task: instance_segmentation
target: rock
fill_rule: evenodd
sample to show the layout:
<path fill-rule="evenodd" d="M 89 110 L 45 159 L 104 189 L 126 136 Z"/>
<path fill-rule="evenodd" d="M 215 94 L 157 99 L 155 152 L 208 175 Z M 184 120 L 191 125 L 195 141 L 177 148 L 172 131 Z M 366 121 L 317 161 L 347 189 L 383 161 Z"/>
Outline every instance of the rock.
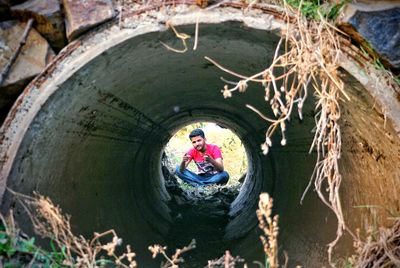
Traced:
<path fill-rule="evenodd" d="M 86 0 L 82 1 L 70 0 L 63 0 L 64 10 L 65 10 L 67 38 L 71 41 L 75 39 L 84 32 L 114 17 L 115 13 L 112 5 L 111 0 Z"/>
<path fill-rule="evenodd" d="M 11 6 L 11 11 L 14 17 L 18 18 L 19 20 L 26 21 L 30 18 L 33 18 L 35 21 L 35 27 L 39 33 L 41 33 L 48 41 L 52 47 L 58 50 L 62 49 L 66 44 L 65 29 L 62 14 L 61 8 L 59 0 L 30 0 L 26 2 L 12 7 Z"/>
<path fill-rule="evenodd" d="M 185 203 L 179 196 L 175 195 L 173 196 L 174 200 L 178 206 L 180 206 L 184 204 Z"/>
<path fill-rule="evenodd" d="M 0 89 L 0 109 L 8 105 L 19 94 L 29 81 L 41 72 L 47 64 L 55 55 L 48 43 L 33 27 L 30 31 L 25 44 L 22 49 L 18 57 L 12 66 L 3 84 Z M 25 29 L 26 23 L 22 23 L 17 21 L 6 21 L 4 22 L 0 22 L 0 70 L 2 72 L 19 45 L 19 43 Z"/>
<path fill-rule="evenodd" d="M 337 21 L 338 27 L 348 34 L 357 42 L 367 49 L 370 47 L 376 52 L 386 66 L 392 68 L 400 69 L 400 1 L 384 1 L 376 2 L 364 1 L 364 3 L 357 3 L 347 4 L 342 11 Z M 371 49 L 367 52 L 374 53 Z"/>

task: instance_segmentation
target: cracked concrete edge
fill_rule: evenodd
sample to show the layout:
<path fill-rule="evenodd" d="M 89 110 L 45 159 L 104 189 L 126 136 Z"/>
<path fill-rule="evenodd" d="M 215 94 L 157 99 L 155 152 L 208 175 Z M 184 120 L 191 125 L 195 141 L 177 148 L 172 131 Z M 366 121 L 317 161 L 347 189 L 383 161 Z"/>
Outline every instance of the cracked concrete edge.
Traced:
<path fill-rule="evenodd" d="M 361 66 L 354 60 L 342 53 L 339 60 L 340 66 L 344 69 L 360 82 L 369 93 L 377 102 L 380 107 L 382 113 L 385 117 L 385 119 L 390 119 L 399 138 L 400 136 L 400 87 L 385 71 L 377 70 L 371 63 L 367 63 L 363 66 Z"/>

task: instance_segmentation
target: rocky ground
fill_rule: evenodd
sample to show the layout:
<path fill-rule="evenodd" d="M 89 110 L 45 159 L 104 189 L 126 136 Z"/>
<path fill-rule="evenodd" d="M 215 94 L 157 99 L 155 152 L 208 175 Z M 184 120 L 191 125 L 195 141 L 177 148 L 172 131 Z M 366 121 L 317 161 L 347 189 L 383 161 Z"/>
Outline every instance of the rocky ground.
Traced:
<path fill-rule="evenodd" d="M 185 263 L 182 267 L 203 267 L 207 265 L 207 260 L 217 259 L 222 256 L 229 246 L 223 239 L 225 227 L 229 220 L 228 212 L 231 204 L 239 192 L 241 184 L 220 186 L 213 185 L 202 187 L 193 187 L 182 183 L 163 166 L 163 171 L 166 182 L 166 188 L 171 196 L 170 207 L 174 222 L 167 239 L 169 242 L 168 247 L 174 254 L 174 249 L 183 247 L 189 244 L 192 239 L 196 239 L 196 249 L 190 251 L 184 254 Z M 189 224 L 193 228 L 186 228 Z"/>

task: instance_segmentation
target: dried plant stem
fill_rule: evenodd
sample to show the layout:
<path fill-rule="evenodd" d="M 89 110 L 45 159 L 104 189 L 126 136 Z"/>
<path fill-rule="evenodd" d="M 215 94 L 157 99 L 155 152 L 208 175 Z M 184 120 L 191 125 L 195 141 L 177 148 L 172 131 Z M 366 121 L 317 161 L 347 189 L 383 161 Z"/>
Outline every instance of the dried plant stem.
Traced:
<path fill-rule="evenodd" d="M 270 268 L 279 268 L 278 255 L 278 235 L 279 231 L 278 222 L 278 215 L 275 215 L 272 219 L 271 214 L 272 216 L 273 199 L 269 197 L 268 193 L 262 193 L 260 196 L 257 213 L 257 217 L 259 222 L 259 227 L 263 232 L 265 234 L 260 236 L 263 245 L 264 251 L 267 256 L 267 260 Z"/>
<path fill-rule="evenodd" d="M 175 253 L 173 256 L 169 257 L 166 252 L 167 248 L 166 246 L 162 246 L 158 244 L 151 246 L 148 248 L 151 253 L 152 251 L 152 258 L 154 258 L 159 254 L 160 254 L 164 257 L 167 262 L 163 265 L 160 267 L 165 268 L 177 268 L 179 267 L 179 263 L 184 263 L 184 259 L 180 256 L 184 253 L 191 250 L 196 248 L 196 243 L 195 239 L 193 239 L 188 246 L 186 246 L 181 249 L 176 249 Z"/>
<path fill-rule="evenodd" d="M 189 39 L 191 36 L 184 33 L 181 33 L 177 31 L 170 21 L 167 21 L 166 25 L 171 28 L 174 32 L 177 38 L 181 39 L 182 43 L 184 46 L 184 48 L 180 50 L 179 49 L 175 49 L 162 42 L 161 42 L 163 46 L 167 48 L 167 49 L 177 53 L 185 53 L 188 49 L 186 42 L 186 39 Z"/>
<path fill-rule="evenodd" d="M 316 107 L 317 112 L 315 118 L 314 138 L 310 148 L 311 153 L 314 149 L 317 153 L 317 161 L 310 182 L 303 195 L 301 202 L 313 182 L 316 191 L 321 200 L 335 213 L 338 221 L 337 236 L 329 245 L 328 254 L 330 263 L 333 248 L 346 229 L 339 194 L 339 190 L 342 178 L 340 174 L 338 162 L 341 154 L 341 132 L 338 122 L 340 115 L 339 97 L 343 95 L 347 101 L 349 98 L 344 89 L 344 84 L 338 74 L 340 46 L 339 39 L 335 28 L 321 16 L 320 22 L 308 21 L 301 15 L 299 10 L 294 10 L 286 4 L 284 8 L 287 28 L 283 33 L 283 37 L 278 44 L 271 64 L 268 68 L 254 75 L 248 77 L 234 72 L 206 56 L 206 59 L 222 70 L 240 79 L 237 83 L 227 83 L 222 91 L 225 98 L 230 97 L 234 91 L 244 92 L 247 88 L 247 83 L 252 82 L 260 84 L 265 88 L 265 101 L 271 109 L 274 117 L 268 116 L 250 104 L 245 105 L 270 124 L 267 129 L 265 142 L 260 146 L 264 154 L 268 153 L 272 143 L 272 136 L 276 130 L 280 129 L 282 135 L 281 144 L 286 146 L 286 123 L 292 115 L 293 109 L 297 103 L 297 109 L 300 119 L 303 119 L 302 111 L 311 84 L 314 90 L 314 96 L 317 100 Z M 322 187 L 325 181 L 328 185 L 328 194 Z M 285 44 L 283 53 L 280 52 L 283 39 Z M 284 74 L 278 76 L 274 74 L 281 72 Z"/>
<path fill-rule="evenodd" d="M 198 16 L 196 20 L 195 35 L 195 39 L 193 48 L 194 52 L 197 48 L 198 43 L 199 27 L 199 18 Z"/>
<path fill-rule="evenodd" d="M 135 253 L 131 251 L 129 244 L 126 248 L 126 252 L 119 256 L 115 255 L 115 248 L 123 242 L 112 229 L 102 233 L 95 233 L 92 240 L 88 240 L 81 236 L 77 236 L 71 231 L 70 218 L 68 215 L 64 215 L 59 207 L 54 205 L 50 199 L 35 193 L 34 197 L 27 196 L 8 189 L 16 198 L 25 210 L 32 222 L 35 232 L 44 238 L 48 238 L 53 240 L 59 249 L 65 248 L 65 259 L 63 265 L 68 267 L 85 268 L 94 268 L 98 267 L 98 263 L 104 250 L 114 263 L 120 267 L 131 268 L 136 268 Z M 99 240 L 112 235 L 112 241 L 106 244 L 104 244 Z"/>
<path fill-rule="evenodd" d="M 376 232 L 371 228 L 368 232 L 368 238 L 363 242 L 360 238 L 359 232 L 355 243 L 356 255 L 351 257 L 350 261 L 353 266 L 357 268 L 370 267 L 400 267 L 400 219 L 396 219 L 392 227 L 388 228 L 381 228 Z"/>
<path fill-rule="evenodd" d="M 229 250 L 226 250 L 224 255 L 218 259 L 208 261 L 207 268 L 218 268 L 222 267 L 227 268 L 233 268 L 238 266 L 236 265 L 240 263 L 244 263 L 243 265 L 244 268 L 247 268 L 247 264 L 245 263 L 244 262 L 244 259 L 240 258 L 239 256 L 233 257 L 230 252 Z"/>

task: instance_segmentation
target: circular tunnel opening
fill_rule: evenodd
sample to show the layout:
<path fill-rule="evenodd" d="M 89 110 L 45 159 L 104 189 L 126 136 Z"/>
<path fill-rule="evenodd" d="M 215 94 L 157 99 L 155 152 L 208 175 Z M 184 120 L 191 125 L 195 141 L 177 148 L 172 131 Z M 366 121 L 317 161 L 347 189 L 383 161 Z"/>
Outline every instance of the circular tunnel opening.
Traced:
<path fill-rule="evenodd" d="M 171 138 L 165 147 L 162 162 L 162 166 L 168 169 L 169 173 L 174 173 L 177 166 L 181 164 L 183 155 L 184 155 L 193 147 L 189 138 L 189 133 L 195 129 L 201 129 L 204 131 L 207 144 L 212 144 L 217 145 L 221 152 L 224 166 L 224 170 L 228 171 L 229 179 L 226 185 L 238 186 L 243 183 L 246 177 L 248 164 L 247 153 L 243 143 L 237 135 L 230 129 L 212 122 L 197 122 L 185 126 L 178 130 Z M 198 169 L 194 161 L 191 161 L 187 169 L 196 173 Z M 179 179 L 180 185 L 182 185 L 183 181 Z"/>
<path fill-rule="evenodd" d="M 10 114 L 3 129 L 7 138 L 1 145 L 3 163 L 1 171 L 3 184 L 11 189 L 27 194 L 36 191 L 49 197 L 72 217 L 73 231 L 89 237 L 96 231 L 114 229 L 137 254 L 139 263 L 147 268 L 155 265 L 147 246 L 157 243 L 164 244 L 171 240 L 171 228 L 177 216 L 169 204 L 171 197 L 164 184 L 162 165 L 163 150 L 173 134 L 183 126 L 196 121 L 210 121 L 233 129 L 247 149 L 248 167 L 247 176 L 238 195 L 229 206 L 223 228 L 219 229 L 220 247 L 213 254 L 230 249 L 234 255 L 240 255 L 249 260 L 263 260 L 262 246 L 258 241 L 257 219 L 255 213 L 260 192 L 267 191 L 275 198 L 275 213 L 280 215 L 280 245 L 289 252 L 290 263 L 313 267 L 327 264 L 325 247 L 335 236 L 337 222 L 333 214 L 318 198 L 316 193 L 310 192 L 301 206 L 299 201 L 314 169 L 316 155 L 307 153 L 312 142 L 315 111 L 311 97 L 303 112 L 304 120 L 293 117 L 287 129 L 287 147 L 273 146 L 266 157 L 259 148 L 265 137 L 266 124 L 259 116 L 244 107 L 248 103 L 261 110 L 265 105 L 263 89 L 250 85 L 246 92 L 225 100 L 220 92 L 223 85 L 219 77 L 232 79 L 203 58 L 208 56 L 241 74 L 250 75 L 264 69 L 273 58 L 279 36 L 272 32 L 247 27 L 240 23 L 226 22 L 219 18 L 218 24 L 202 24 L 200 41 L 197 50 L 184 53 L 173 53 L 161 45 L 160 40 L 172 47 L 180 47 L 181 41 L 157 23 L 135 29 L 115 30 L 112 26 L 82 40 L 83 44 L 62 60 L 42 84 L 34 85 L 27 89 L 15 114 Z M 353 207 L 364 203 L 397 204 L 396 187 L 382 190 L 384 194 L 372 200 L 366 193 L 371 185 L 383 188 L 368 173 L 374 174 L 374 178 L 385 176 L 391 186 L 398 186 L 398 169 L 392 165 L 398 158 L 399 141 L 390 124 L 382 130 L 383 118 L 373 107 L 374 101 L 352 77 L 345 74 L 346 87 L 354 101 L 343 105 L 344 140 L 343 147 L 343 177 L 350 178 L 343 183 L 343 201 L 349 204 L 344 213 L 354 227 L 363 221 L 365 214 Z M 29 226 L 28 219 L 6 191 L 2 203 L 2 210 L 14 207 L 21 227 Z M 195 21 L 193 17 L 181 23 L 178 30 L 194 36 Z M 190 242 L 193 226 L 182 225 Z M 241 11 L 231 11 L 237 21 L 243 15 Z M 385 157 L 376 158 L 375 152 L 386 152 Z M 221 257 L 206 254 L 203 260 Z M 381 142 L 382 135 L 391 136 L 389 140 Z M 280 144 L 280 137 L 275 137 L 274 144 Z M 352 245 L 343 247 L 344 252 L 348 252 Z M 224 20 L 233 20 L 230 13 Z M 204 266 L 205 261 L 194 265 Z M 272 21 L 268 15 L 264 21 Z"/>

